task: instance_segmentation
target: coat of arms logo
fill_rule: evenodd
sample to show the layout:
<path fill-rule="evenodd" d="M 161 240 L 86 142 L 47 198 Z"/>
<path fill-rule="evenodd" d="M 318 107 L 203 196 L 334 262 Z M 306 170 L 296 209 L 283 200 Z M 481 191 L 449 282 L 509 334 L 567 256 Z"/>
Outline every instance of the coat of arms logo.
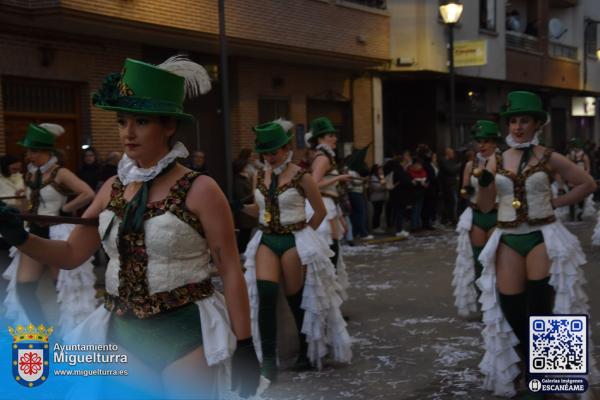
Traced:
<path fill-rule="evenodd" d="M 8 326 L 9 333 L 13 336 L 12 351 L 12 370 L 14 379 L 20 384 L 26 387 L 35 387 L 40 385 L 46 381 L 49 376 L 49 347 L 48 338 L 54 332 L 52 327 L 46 328 L 43 324 L 36 327 L 31 323 L 25 327 L 19 325 L 15 328 Z"/>

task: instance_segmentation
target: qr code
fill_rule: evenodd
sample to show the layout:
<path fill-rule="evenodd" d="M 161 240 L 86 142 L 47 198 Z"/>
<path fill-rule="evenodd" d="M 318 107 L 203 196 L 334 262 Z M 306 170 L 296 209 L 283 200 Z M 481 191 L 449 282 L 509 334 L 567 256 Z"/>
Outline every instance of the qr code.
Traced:
<path fill-rule="evenodd" d="M 529 336 L 530 340 L 529 361 L 529 372 L 536 374 L 550 373 L 559 374 L 587 374 L 587 316 L 556 315 L 554 316 L 533 316 L 529 318 Z"/>

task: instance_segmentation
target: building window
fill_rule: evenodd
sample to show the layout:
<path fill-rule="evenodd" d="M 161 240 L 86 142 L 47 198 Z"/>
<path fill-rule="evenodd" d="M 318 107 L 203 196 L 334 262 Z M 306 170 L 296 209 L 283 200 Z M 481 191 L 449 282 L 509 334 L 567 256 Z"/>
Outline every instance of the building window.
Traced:
<path fill-rule="evenodd" d="M 479 28 L 490 31 L 496 31 L 496 0 L 480 0 L 479 2 L 480 6 L 479 11 Z"/>
<path fill-rule="evenodd" d="M 290 102 L 288 99 L 276 98 L 260 98 L 258 101 L 259 123 L 263 123 L 271 121 L 280 118 L 290 119 Z"/>
<path fill-rule="evenodd" d="M 365 6 L 384 10 L 387 9 L 387 0 L 343 0 L 346 2 L 353 3 Z"/>
<path fill-rule="evenodd" d="M 77 86 L 69 83 L 46 81 L 40 81 L 32 79 L 6 78 L 2 80 L 2 93 L 4 108 L 5 112 L 53 113 L 62 114 L 73 114 L 77 112 L 77 106 L 79 98 L 79 94 Z"/>

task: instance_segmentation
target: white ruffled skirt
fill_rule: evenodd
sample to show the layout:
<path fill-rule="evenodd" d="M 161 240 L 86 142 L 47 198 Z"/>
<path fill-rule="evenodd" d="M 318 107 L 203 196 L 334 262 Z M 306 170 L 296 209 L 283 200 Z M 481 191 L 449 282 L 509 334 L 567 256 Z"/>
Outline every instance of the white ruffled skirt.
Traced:
<path fill-rule="evenodd" d="M 294 233 L 296 248 L 302 264 L 306 266 L 306 275 L 302 298 L 301 307 L 305 313 L 301 330 L 306 336 L 308 346 L 307 355 L 312 364 L 318 368 L 322 368 L 322 359 L 330 352 L 335 361 L 347 363 L 351 361 L 352 356 L 351 345 L 351 339 L 347 331 L 345 322 L 340 311 L 342 300 L 338 294 L 339 290 L 333 267 L 329 259 L 333 254 L 327 245 L 316 233 L 312 228 L 308 227 Z M 245 253 L 246 261 L 244 265 L 246 269 L 245 276 L 250 299 L 252 326 L 252 334 L 258 358 L 262 361 L 262 352 L 258 322 L 259 299 L 256 281 L 256 253 L 260 244 L 262 231 L 258 230 L 248 245 Z"/>
<path fill-rule="evenodd" d="M 477 292 L 475 286 L 475 263 L 469 233 L 472 227 L 473 213 L 471 207 L 467 207 L 460 217 L 456 230 L 458 234 L 457 249 L 456 247 L 457 255 L 452 279 L 453 294 L 455 299 L 454 303 L 460 316 L 466 317 L 471 313 L 477 312 Z"/>
<path fill-rule="evenodd" d="M 504 229 L 496 228 L 479 257 L 484 268 L 481 276 L 476 283 L 482 292 L 479 301 L 482 305 L 484 328 L 482 334 L 484 342 L 485 353 L 479 367 L 484 376 L 484 389 L 491 391 L 497 396 L 512 397 L 517 393 L 513 382 L 520 372 L 517 364 L 520 359 L 514 348 L 519 342 L 502 312 L 498 299 L 495 268 L 496 254 L 502 234 L 508 231 Z M 555 290 L 554 314 L 589 314 L 588 299 L 582 287 L 586 281 L 581 266 L 587 262 L 577 238 L 572 234 L 558 221 L 531 229 L 541 231 L 551 263 L 550 270 L 551 277 L 549 282 Z M 593 376 L 595 369 L 593 359 L 590 357 L 590 366 Z M 590 341 L 589 348 L 593 348 Z"/>
<path fill-rule="evenodd" d="M 592 235 L 591 242 L 593 246 L 600 246 L 600 211 L 598 211 L 597 216 L 597 221 Z"/>
<path fill-rule="evenodd" d="M 91 258 L 80 266 L 71 270 L 60 269 L 56 286 L 59 316 L 55 328 L 61 337 L 71 331 L 95 310 L 97 305 L 94 286 L 96 279 Z M 35 321 L 29 321 L 16 293 L 17 273 L 20 260 L 20 252 L 14 247 L 10 249 L 12 260 L 2 277 L 9 281 L 6 297 L 4 303 L 6 310 L 6 318 L 16 324 L 26 324 L 30 322 L 35 323 Z M 50 227 L 49 235 L 52 240 L 67 240 L 75 225 L 62 224 Z"/>
<path fill-rule="evenodd" d="M 331 226 L 332 222 L 338 225 L 338 231 L 343 232 L 343 227 L 338 219 L 344 215 L 331 197 L 322 197 L 325 206 L 327 211 L 327 214 L 316 231 L 316 232 L 321 239 L 330 246 L 333 242 Z M 335 274 L 337 282 L 337 288 L 339 296 L 345 301 L 348 298 L 347 291 L 350 286 L 345 262 L 344 262 L 342 245 L 338 246 L 338 256 L 335 268 Z M 307 200 L 305 203 L 305 210 L 308 222 L 314 213 L 314 211 Z"/>

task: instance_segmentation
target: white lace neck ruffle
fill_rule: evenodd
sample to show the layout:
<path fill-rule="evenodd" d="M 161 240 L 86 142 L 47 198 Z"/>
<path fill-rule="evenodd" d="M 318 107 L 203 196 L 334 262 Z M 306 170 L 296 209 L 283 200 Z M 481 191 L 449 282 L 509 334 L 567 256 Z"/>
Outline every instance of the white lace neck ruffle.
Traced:
<path fill-rule="evenodd" d="M 145 182 L 153 179 L 161 173 L 161 171 L 175 160 L 179 158 L 185 158 L 189 156 L 189 152 L 181 142 L 177 142 L 172 149 L 166 156 L 159 160 L 157 164 L 150 168 L 140 168 L 135 161 L 124 154 L 118 165 L 118 176 L 123 185 L 126 185 L 132 182 Z"/>
<path fill-rule="evenodd" d="M 506 138 L 506 142 L 509 147 L 516 149 L 525 149 L 535 145 L 539 145 L 539 142 L 538 133 L 536 133 L 531 141 L 527 142 L 520 143 L 515 140 L 512 135 L 513 134 L 508 134 Z"/>
<path fill-rule="evenodd" d="M 329 146 L 326 144 L 323 143 L 316 146 L 317 151 L 318 150 L 320 150 L 325 152 L 331 156 L 331 157 L 335 158 L 335 153 L 333 149 Z"/>
<path fill-rule="evenodd" d="M 289 151 L 286 159 L 282 164 L 275 168 L 271 168 L 271 166 L 267 163 L 263 163 L 263 168 L 265 171 L 272 170 L 272 174 L 277 175 L 281 174 L 287 167 L 291 161 L 293 157 L 293 152 Z"/>
<path fill-rule="evenodd" d="M 33 163 L 29 163 L 27 167 L 28 168 L 28 172 L 32 174 L 35 174 L 38 169 L 40 169 L 42 173 L 45 173 L 53 166 L 58 162 L 58 159 L 54 156 L 52 156 L 48 162 L 43 165 L 39 167 L 35 166 Z"/>

